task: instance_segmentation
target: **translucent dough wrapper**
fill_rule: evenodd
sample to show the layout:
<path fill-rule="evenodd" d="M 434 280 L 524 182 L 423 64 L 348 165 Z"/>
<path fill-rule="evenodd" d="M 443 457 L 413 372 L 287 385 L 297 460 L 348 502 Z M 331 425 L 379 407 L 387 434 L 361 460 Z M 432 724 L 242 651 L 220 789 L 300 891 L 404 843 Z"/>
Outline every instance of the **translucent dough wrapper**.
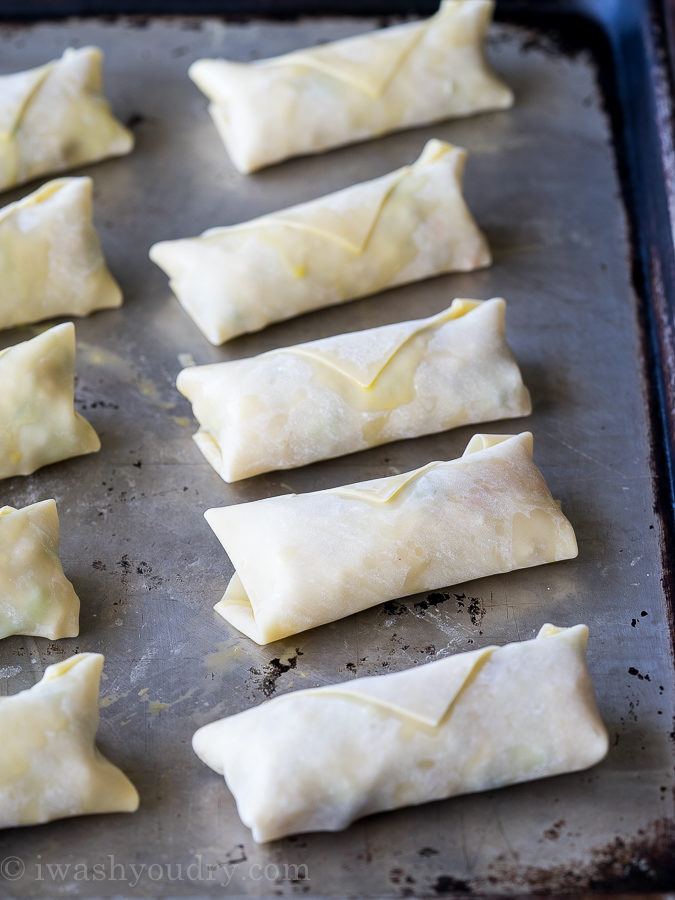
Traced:
<path fill-rule="evenodd" d="M 69 169 L 109 157 L 129 153 L 133 146 L 133 135 L 113 116 L 102 91 L 101 69 L 103 54 L 96 46 L 66 50 L 61 58 L 29 70 L 0 76 L 0 191 L 37 177 Z"/>
<path fill-rule="evenodd" d="M 75 328 L 71 322 L 53 327 L 32 339 L 0 351 L 0 449 L 0 478 L 30 474 L 40 467 L 78 455 L 94 452 L 100 449 L 100 442 L 93 428 L 74 408 Z"/>
<path fill-rule="evenodd" d="M 7 328 L 58 316 L 87 315 L 95 310 L 120 306 L 122 300 L 121 291 L 106 267 L 99 240 L 92 221 L 92 179 L 84 177 L 50 181 L 28 196 L 0 210 L 0 328 Z"/>
<path fill-rule="evenodd" d="M 469 271 L 491 263 L 489 249 L 463 198 L 461 182 L 467 152 L 437 140 L 430 140 L 415 163 L 371 181 L 242 224 L 208 230 L 199 237 L 159 242 L 150 249 L 150 258 L 167 273 L 177 298 L 210 342 L 217 345 L 243 333 L 259 330 L 271 323 L 395 286 L 451 271 Z"/>
<path fill-rule="evenodd" d="M 99 720 L 98 693 L 104 656 L 94 653 L 84 653 L 47 667 L 41 681 L 32 688 L 12 696 L 0 698 L 0 733 L 3 737 L 0 747 L 0 828 L 38 824 L 65 817 L 97 813 L 132 812 L 138 808 L 139 799 L 136 790 L 127 777 L 98 751 L 94 743 Z"/>
<path fill-rule="evenodd" d="M 201 428 L 194 438 L 215 470 L 229 482 L 272 470 L 299 466 L 395 440 L 436 432 L 463 425 L 530 414 L 530 398 L 505 337 L 505 301 L 495 299 L 488 301 L 454 300 L 450 308 L 431 318 L 380 327 L 272 351 L 253 358 L 188 368 L 180 372 L 176 386 L 191 402 Z"/>
<path fill-rule="evenodd" d="M 413 472 L 313 493 L 285 495 L 207 511 L 204 515 L 233 562 L 235 573 L 215 611 L 254 641 L 265 644 L 396 598 L 503 572 L 574 557 L 578 553 L 573 529 L 554 499 L 533 460 L 531 433 L 515 435 L 474 435 L 461 458 L 446 462 L 433 462 Z"/>
<path fill-rule="evenodd" d="M 443 0 L 437 14 L 426 20 L 394 27 L 250 63 L 216 59 L 199 59 L 189 69 L 190 76 L 211 102 L 209 110 L 235 167 L 245 174 L 283 159 L 382 135 L 392 131 L 511 106 L 514 98 L 509 88 L 492 73 L 484 58 L 483 45 L 494 5 L 488 0 Z"/>
<path fill-rule="evenodd" d="M 605 756 L 608 746 L 607 732 L 600 717 L 585 658 L 588 630 L 584 624 L 565 629 L 544 625 L 536 639 L 459 654 L 394 674 L 356 679 L 341 684 L 290 693 L 233 716 L 204 726 L 195 733 L 192 746 L 201 760 L 224 777 L 235 798 L 240 817 L 260 843 L 297 832 L 342 830 L 357 818 L 377 812 L 589 768 Z"/>
<path fill-rule="evenodd" d="M 65 577 L 59 556 L 59 520 L 55 501 L 50 499 L 19 509 L 7 506 L 0 508 L 0 639 L 12 635 L 23 635 L 55 639 L 77 636 L 79 629 L 79 600 L 70 581 Z"/>

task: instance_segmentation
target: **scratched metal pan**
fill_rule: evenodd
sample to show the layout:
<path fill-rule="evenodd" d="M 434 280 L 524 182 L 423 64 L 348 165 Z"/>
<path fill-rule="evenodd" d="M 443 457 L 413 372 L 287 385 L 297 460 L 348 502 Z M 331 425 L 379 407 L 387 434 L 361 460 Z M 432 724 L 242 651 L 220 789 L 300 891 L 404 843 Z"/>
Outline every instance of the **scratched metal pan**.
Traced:
<path fill-rule="evenodd" d="M 489 38 L 489 58 L 516 92 L 513 110 L 410 131 L 242 176 L 234 171 L 206 111 L 206 101 L 186 77 L 187 65 L 202 55 L 253 59 L 368 30 L 382 20 L 338 15 L 281 20 L 162 16 L 39 19 L 40 6 L 23 1 L 2 7 L 34 18 L 0 25 L 0 72 L 40 65 L 71 45 L 99 44 L 105 51 L 105 88 L 117 113 L 132 126 L 138 143 L 132 156 L 81 169 L 95 179 L 95 217 L 109 263 L 124 289 L 125 306 L 77 322 L 77 407 L 101 433 L 102 452 L 0 483 L 0 502 L 20 506 L 54 496 L 61 512 L 63 563 L 82 600 L 81 634 L 74 640 L 6 639 L 0 646 L 0 691 L 11 695 L 34 684 L 48 665 L 80 650 L 104 652 L 100 746 L 138 785 L 142 806 L 136 814 L 92 817 L 4 832 L 0 837 L 0 894 L 11 897 L 419 896 L 472 891 L 477 894 L 643 891 L 673 886 L 673 675 L 668 587 L 672 576 L 667 399 L 669 362 L 660 343 L 672 293 L 672 240 L 667 217 L 667 142 L 658 143 L 671 111 L 658 19 L 647 4 L 506 3 Z M 487 298 L 507 297 L 509 337 L 533 396 L 534 412 L 528 419 L 483 425 L 485 431 L 534 431 L 536 459 L 578 533 L 579 559 L 474 582 L 394 602 L 261 649 L 231 629 L 211 611 L 231 576 L 232 567 L 202 517 L 205 508 L 372 478 L 461 455 L 473 428 L 426 437 L 228 486 L 209 467 L 190 438 L 196 424 L 173 384 L 182 363 L 234 359 L 295 342 L 438 312 L 455 296 Z M 292 690 L 402 669 L 460 651 L 532 637 L 544 622 L 590 625 L 589 663 L 612 744 L 606 761 L 586 772 L 370 817 L 337 834 L 309 834 L 256 847 L 223 781 L 195 758 L 189 743 L 196 727 Z M 494 250 L 495 264 L 483 272 L 443 277 L 295 319 L 214 349 L 184 314 L 146 253 L 153 242 L 244 220 L 384 173 L 414 159 L 430 136 L 469 148 L 466 195 Z M 28 338 L 39 330 L 28 326 L 0 334 L 1 348 Z M 28 192 L 28 186 L 2 195 L 8 203 Z"/>

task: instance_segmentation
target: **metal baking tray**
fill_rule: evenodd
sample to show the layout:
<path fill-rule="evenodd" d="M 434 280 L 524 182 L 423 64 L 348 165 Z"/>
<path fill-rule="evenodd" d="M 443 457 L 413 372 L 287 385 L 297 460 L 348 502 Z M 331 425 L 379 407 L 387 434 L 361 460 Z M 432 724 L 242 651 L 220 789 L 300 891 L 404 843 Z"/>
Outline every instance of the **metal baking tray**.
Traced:
<path fill-rule="evenodd" d="M 410 3 L 361 3 L 369 18 L 334 14 L 285 20 L 153 15 L 152 2 L 134 6 L 146 16 L 41 19 L 54 5 L 25 2 L 0 7 L 0 72 L 20 70 L 56 57 L 69 45 L 99 44 L 104 50 L 106 94 L 137 137 L 133 155 L 82 169 L 95 179 L 95 217 L 110 266 L 124 288 L 125 306 L 76 322 L 78 344 L 76 405 L 101 434 L 102 451 L 0 483 L 0 502 L 18 506 L 55 496 L 61 516 L 63 562 L 82 600 L 81 634 L 74 640 L 6 639 L 0 646 L 0 692 L 11 694 L 35 684 L 48 664 L 85 649 L 106 654 L 99 746 L 136 782 L 142 801 L 139 813 L 73 819 L 0 834 L 0 894 L 5 897 L 432 896 L 448 893 L 501 894 L 663 891 L 674 886 L 672 586 L 672 362 L 668 345 L 673 293 L 671 97 L 666 24 L 658 5 L 602 2 L 505 2 L 489 38 L 489 57 L 517 94 L 513 110 L 422 128 L 270 168 L 248 178 L 234 172 L 206 111 L 206 101 L 185 75 L 190 61 L 208 54 L 248 60 L 372 29 L 383 11 L 410 12 Z M 340 834 L 307 834 L 257 847 L 240 821 L 225 783 L 194 757 L 189 742 L 197 726 L 294 689 L 406 668 L 455 652 L 532 637 L 546 621 L 562 625 L 590 625 L 589 663 L 612 744 L 607 760 L 590 771 L 368 817 Z M 205 508 L 381 476 L 461 454 L 473 430 L 509 433 L 524 429 L 535 434 L 535 458 L 578 533 L 579 559 L 473 582 L 390 603 L 261 649 L 233 631 L 212 610 L 231 576 L 230 563 L 202 517 Z M 534 398 L 533 416 L 418 439 L 227 486 L 207 464 L 190 438 L 196 422 L 173 384 L 181 365 L 237 358 L 291 343 L 438 312 L 455 296 L 484 297 L 508 298 L 508 334 Z M 432 135 L 469 148 L 466 195 L 495 252 L 492 269 L 447 276 L 307 315 L 213 349 L 183 312 L 146 254 L 151 243 L 242 220 L 373 177 L 413 160 Z M 33 336 L 41 325 L 0 333 L 0 348 Z M 33 185 L 3 194 L 3 205 L 27 193 Z M 163 9 L 204 11 L 209 4 L 181 4 Z M 260 12 L 261 5 L 237 3 L 230 10 Z M 84 11 L 81 3 L 60 3 L 59 12 Z"/>

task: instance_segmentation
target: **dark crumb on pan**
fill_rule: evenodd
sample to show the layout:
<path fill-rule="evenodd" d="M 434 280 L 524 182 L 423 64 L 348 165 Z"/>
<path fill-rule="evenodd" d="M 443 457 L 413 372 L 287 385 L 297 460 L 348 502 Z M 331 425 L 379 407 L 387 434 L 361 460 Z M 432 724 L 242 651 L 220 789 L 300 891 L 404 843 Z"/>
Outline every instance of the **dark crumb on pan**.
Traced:
<path fill-rule="evenodd" d="M 227 865 L 235 865 L 247 861 L 248 858 L 246 854 L 244 844 L 238 843 L 230 850 L 225 855 Z"/>
<path fill-rule="evenodd" d="M 145 117 L 139 113 L 132 113 L 127 119 L 125 123 L 127 128 L 132 129 L 136 126 L 141 124 L 145 121 Z"/>
<path fill-rule="evenodd" d="M 422 610 L 426 610 L 430 607 L 435 607 L 449 599 L 450 595 L 449 593 L 435 592 L 431 592 L 425 599 L 414 604 L 414 608 Z"/>
<path fill-rule="evenodd" d="M 110 401 L 102 400 L 95 400 L 88 404 L 79 398 L 75 398 L 79 408 L 83 410 L 89 409 L 106 408 L 115 410 L 119 410 L 119 404 Z"/>
<path fill-rule="evenodd" d="M 404 870 L 399 867 L 395 867 L 390 870 L 389 879 L 391 883 L 396 885 L 400 883 L 404 875 Z"/>
<path fill-rule="evenodd" d="M 458 612 L 464 610 L 468 613 L 471 623 L 475 626 L 480 626 L 487 612 L 485 605 L 480 597 L 467 597 L 465 593 L 454 595 L 457 603 Z"/>
<path fill-rule="evenodd" d="M 628 673 L 633 676 L 637 676 L 639 680 L 645 680 L 649 682 L 651 681 L 650 674 L 644 674 L 640 673 L 636 667 L 632 666 L 628 668 Z"/>
<path fill-rule="evenodd" d="M 463 893 L 471 893 L 471 887 L 466 881 L 447 875 L 440 875 L 432 887 L 436 894 Z"/>
<path fill-rule="evenodd" d="M 408 608 L 406 605 L 395 600 L 391 600 L 383 604 L 382 608 L 385 615 L 401 615 L 408 612 Z"/>
<path fill-rule="evenodd" d="M 556 840 L 559 838 L 561 829 L 565 826 L 565 820 L 561 819 L 556 821 L 552 826 L 544 831 L 544 836 L 549 840 Z"/>
<path fill-rule="evenodd" d="M 275 693 L 277 680 L 285 673 L 292 669 L 296 669 L 298 656 L 303 655 L 302 651 L 296 647 L 295 656 L 289 657 L 286 663 L 282 663 L 280 658 L 274 658 L 264 667 L 261 678 L 258 679 L 258 686 L 266 698 L 270 697 Z M 256 675 L 261 675 L 259 670 L 251 668 L 251 672 Z"/>

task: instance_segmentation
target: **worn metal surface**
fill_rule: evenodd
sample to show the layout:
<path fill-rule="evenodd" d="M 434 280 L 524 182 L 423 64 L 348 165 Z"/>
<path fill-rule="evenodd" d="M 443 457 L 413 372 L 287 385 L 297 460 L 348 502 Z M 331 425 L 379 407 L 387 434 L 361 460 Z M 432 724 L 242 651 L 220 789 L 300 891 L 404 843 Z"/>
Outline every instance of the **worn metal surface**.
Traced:
<path fill-rule="evenodd" d="M 609 129 L 590 56 L 566 58 L 514 26 L 498 25 L 491 39 L 490 56 L 517 93 L 514 110 L 405 133 L 279 166 L 247 178 L 234 172 L 206 112 L 206 101 L 186 77 L 187 64 L 203 54 L 251 59 L 367 29 L 371 21 L 325 20 L 279 24 L 157 19 L 138 27 L 127 21 L 72 21 L 0 28 L 0 72 L 15 71 L 55 57 L 68 45 L 97 44 L 104 48 L 107 92 L 118 114 L 132 124 L 138 144 L 132 156 L 83 169 L 95 177 L 95 215 L 109 262 L 125 293 L 125 307 L 78 322 L 77 405 L 102 435 L 103 451 L 0 484 L 0 502 L 20 506 L 53 495 L 60 508 L 64 565 L 82 600 L 81 637 L 56 643 L 14 637 L 0 644 L 0 691 L 12 694 L 37 682 L 47 665 L 80 649 L 106 653 L 99 745 L 135 780 L 143 802 L 137 814 L 71 820 L 0 834 L 0 893 L 14 897 L 201 896 L 295 894 L 362 896 L 664 887 L 672 848 L 673 682 L 659 544 L 661 524 L 655 513 L 643 371 L 627 234 Z M 531 418 L 481 427 L 486 431 L 533 430 L 536 459 L 577 530 L 579 559 L 454 587 L 441 597 L 397 601 L 261 649 L 234 632 L 211 611 L 231 575 L 230 563 L 201 516 L 209 506 L 325 487 L 400 471 L 461 453 L 473 428 L 390 445 L 348 457 L 228 486 L 209 467 L 189 437 L 195 426 L 189 406 L 172 385 L 186 353 L 199 363 L 245 356 L 285 344 L 437 312 L 454 296 L 485 297 L 507 297 L 509 335 L 535 402 Z M 189 743 L 195 727 L 292 689 L 401 669 L 461 650 L 532 637 L 546 620 L 563 626 L 585 621 L 591 628 L 589 662 L 612 747 L 605 762 L 587 772 L 371 817 L 336 835 L 305 835 L 259 847 L 253 843 L 222 780 L 196 760 Z M 495 265 L 485 272 L 443 277 L 276 325 L 218 349 L 210 346 L 180 309 L 163 276 L 146 258 L 150 243 L 238 221 L 378 175 L 414 159 L 432 135 L 468 147 L 467 196 L 494 249 Z M 29 337 L 36 328 L 2 332 L 0 348 Z M 27 188 L 3 194 L 3 204 L 28 193 Z"/>

